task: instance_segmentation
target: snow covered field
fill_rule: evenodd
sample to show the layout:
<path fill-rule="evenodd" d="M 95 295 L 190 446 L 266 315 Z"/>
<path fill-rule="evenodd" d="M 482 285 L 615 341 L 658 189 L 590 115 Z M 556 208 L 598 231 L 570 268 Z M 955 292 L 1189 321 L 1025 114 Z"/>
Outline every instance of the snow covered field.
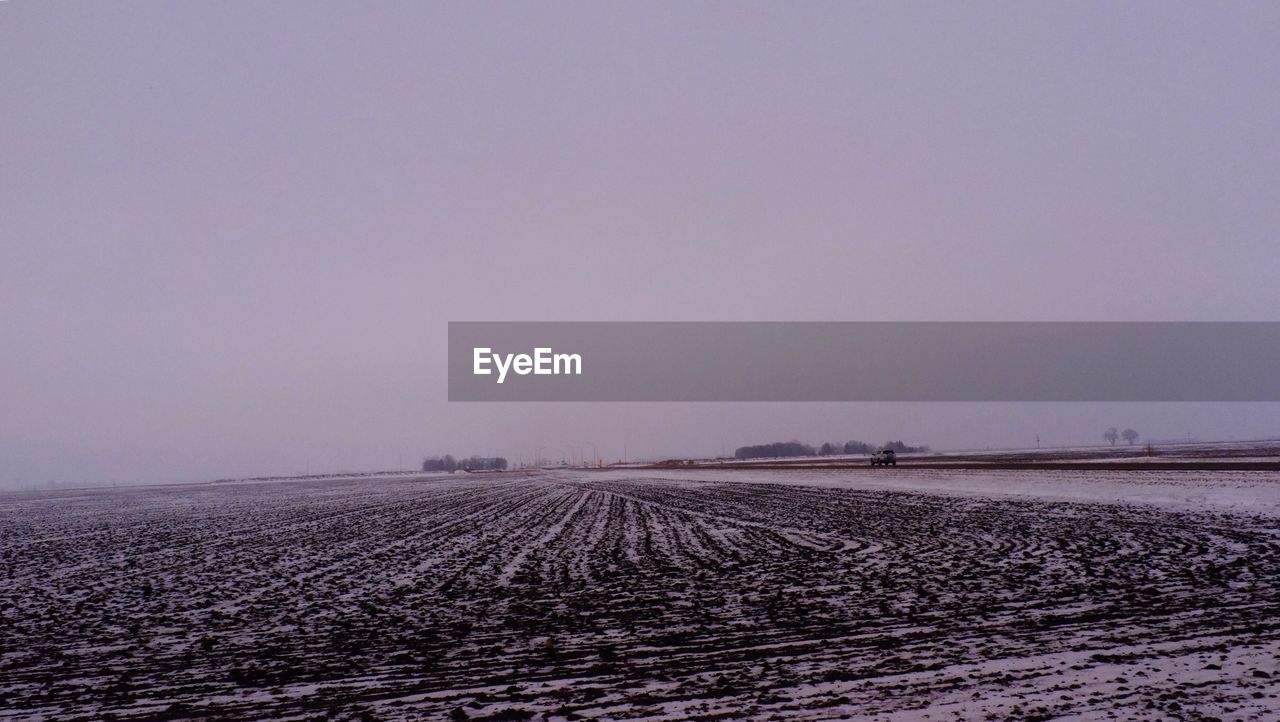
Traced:
<path fill-rule="evenodd" d="M 1001 719 L 1280 720 L 1280 472 L 934 470 L 901 468 L 870 470 L 676 470 L 576 471 L 183 486 L 0 494 L 0 718 L 89 720 L 212 717 L 220 719 Z"/>

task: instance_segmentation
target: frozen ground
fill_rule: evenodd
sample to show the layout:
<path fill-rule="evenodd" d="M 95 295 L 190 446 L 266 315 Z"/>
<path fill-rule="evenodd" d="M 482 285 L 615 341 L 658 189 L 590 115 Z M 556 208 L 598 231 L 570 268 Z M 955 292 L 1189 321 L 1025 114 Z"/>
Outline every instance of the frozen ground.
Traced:
<path fill-rule="evenodd" d="M 1046 501 L 1072 501 L 1106 503 L 1137 503 L 1192 510 L 1233 510 L 1280 516 L 1280 472 L 1236 471 L 1203 472 L 1195 471 L 1054 470 L 950 469 L 902 466 L 888 469 L 865 467 L 837 470 L 796 468 L 787 470 L 651 469 L 642 478 L 669 482 L 781 484 L 869 491 L 873 490 L 999 498 L 1006 497 L 1034 498 Z M 626 480 L 639 477 L 640 471 L 601 471 L 596 478 Z"/>
<path fill-rule="evenodd" d="M 81 720 L 181 718 L 552 719 L 1183 719 L 1280 720 L 1280 472 L 952 471 L 900 469 L 865 470 L 548 472 L 0 494 L 0 717 Z"/>

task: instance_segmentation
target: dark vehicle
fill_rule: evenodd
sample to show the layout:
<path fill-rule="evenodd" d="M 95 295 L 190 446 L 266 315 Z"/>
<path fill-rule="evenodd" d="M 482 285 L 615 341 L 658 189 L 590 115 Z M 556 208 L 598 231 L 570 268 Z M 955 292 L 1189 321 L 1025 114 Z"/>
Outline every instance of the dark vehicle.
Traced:
<path fill-rule="evenodd" d="M 886 449 L 875 452 L 871 457 L 870 462 L 872 466 L 883 465 L 896 466 L 896 452 L 892 449 Z"/>

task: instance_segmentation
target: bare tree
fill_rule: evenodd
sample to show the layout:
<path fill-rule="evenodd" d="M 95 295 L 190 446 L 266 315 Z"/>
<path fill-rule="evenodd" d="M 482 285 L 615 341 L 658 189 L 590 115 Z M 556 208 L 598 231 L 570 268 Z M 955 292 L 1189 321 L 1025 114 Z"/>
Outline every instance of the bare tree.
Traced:
<path fill-rule="evenodd" d="M 1131 428 L 1127 428 L 1121 433 L 1127 444 L 1131 444 L 1135 443 L 1139 435 L 1137 431 Z"/>
<path fill-rule="evenodd" d="M 1115 444 L 1120 435 L 1116 427 L 1109 427 L 1104 434 L 1103 437 L 1113 445 Z"/>

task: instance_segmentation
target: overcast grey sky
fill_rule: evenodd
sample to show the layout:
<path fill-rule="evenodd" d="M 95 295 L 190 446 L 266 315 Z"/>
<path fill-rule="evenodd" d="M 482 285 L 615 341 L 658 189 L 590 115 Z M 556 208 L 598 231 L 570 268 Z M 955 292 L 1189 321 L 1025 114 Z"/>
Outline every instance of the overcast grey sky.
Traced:
<path fill-rule="evenodd" d="M 149 481 L 413 464 L 425 452 L 528 454 L 596 442 L 603 455 L 701 453 L 796 436 L 809 441 L 900 438 L 946 447 L 1096 441 L 1105 425 L 1132 425 L 1152 437 L 1280 435 L 1280 408 L 1265 404 L 448 404 L 446 400 L 446 321 L 463 320 L 1280 320 L 1280 182 L 1280 5 L 1273 3 L 639 3 L 0 2 L 0 484 L 51 479 Z"/>

